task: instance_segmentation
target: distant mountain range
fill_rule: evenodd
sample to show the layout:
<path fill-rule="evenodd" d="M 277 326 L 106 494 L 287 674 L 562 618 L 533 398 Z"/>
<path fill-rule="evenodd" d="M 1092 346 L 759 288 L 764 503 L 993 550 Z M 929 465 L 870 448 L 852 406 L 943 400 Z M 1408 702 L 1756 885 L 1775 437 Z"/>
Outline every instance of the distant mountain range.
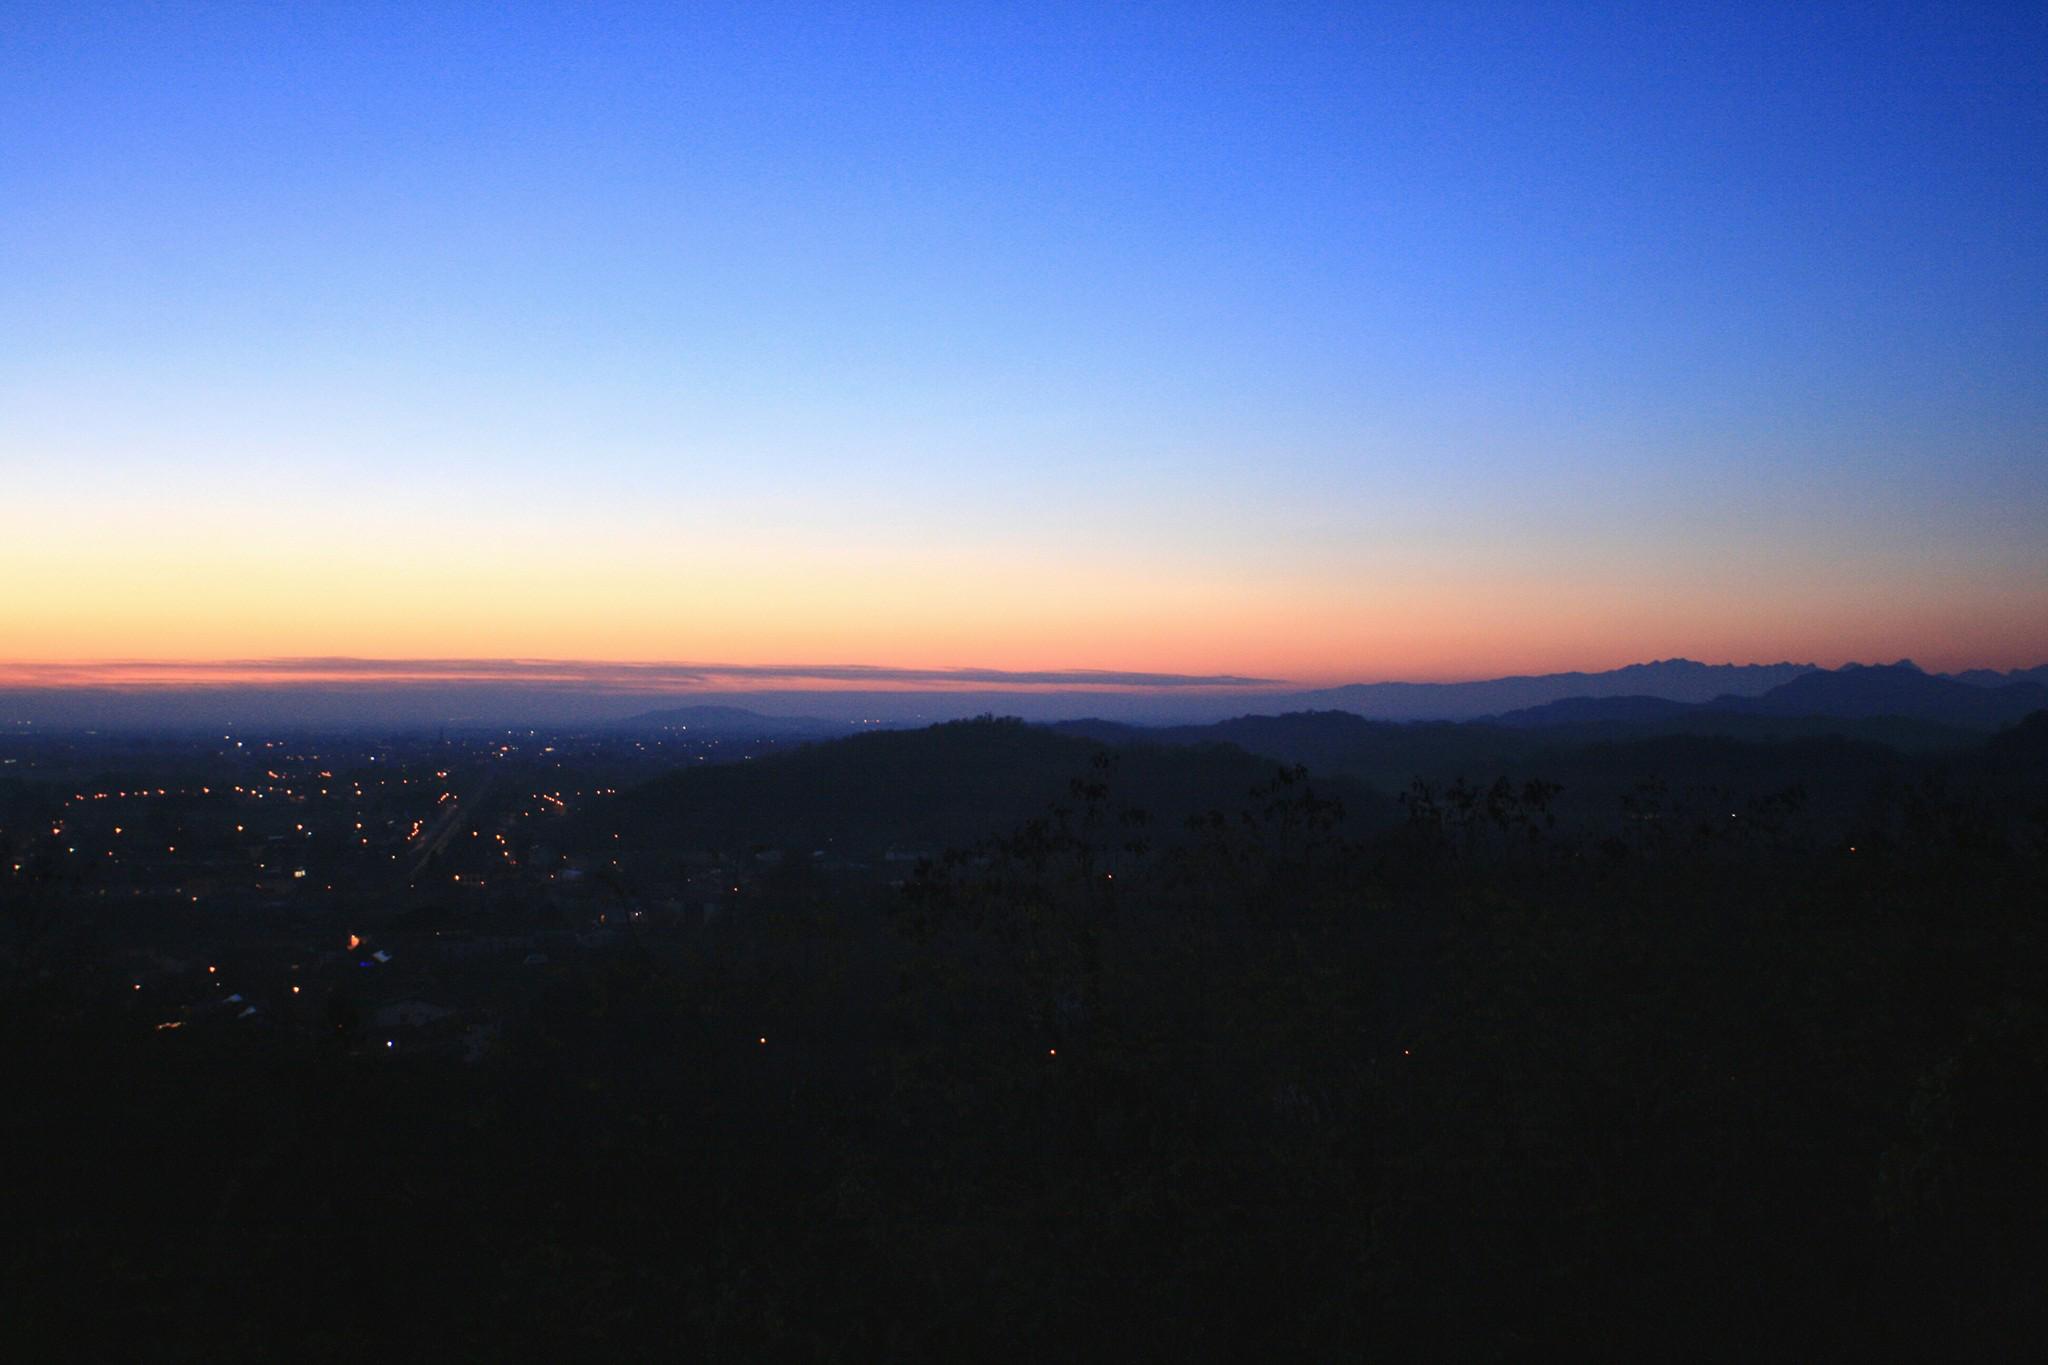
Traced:
<path fill-rule="evenodd" d="M 1978 668 L 1953 675 L 1925 674 L 1909 662 L 1825 670 L 1811 663 L 1715 664 L 1673 658 L 1598 672 L 1572 672 L 1447 683 L 1378 682 L 1296 691 L 1232 688 L 1054 687 L 959 690 L 776 690 L 655 695 L 502 682 L 338 685 L 0 686 L 0 724 L 145 730 L 243 728 L 382 730 L 539 724 L 607 729 L 683 729 L 724 737 L 822 738 L 880 726 L 913 726 L 986 713 L 1046 721 L 1093 717 L 1147 725 L 1212 723 L 1251 712 L 1341 711 L 1386 722 L 1496 720 L 1512 728 L 1622 720 L 1647 723 L 1679 706 L 1710 707 L 1725 715 L 1754 700 L 1756 715 L 1918 716 L 1938 723 L 1995 728 L 2032 708 L 2030 688 L 2048 688 L 2048 665 L 2003 672 Z M 1806 679 L 1811 692 L 1781 690 Z"/>
<path fill-rule="evenodd" d="M 2048 663 L 2031 668 L 2010 670 L 2006 672 L 1986 669 L 1973 669 L 1950 675 L 1940 675 L 1975 686 L 1999 686 L 2013 683 L 2030 682 L 2048 685 Z"/>
<path fill-rule="evenodd" d="M 1517 676 L 1457 683 L 1368 683 L 1286 693 L 1141 696 L 1095 693 L 898 693 L 894 708 L 879 694 L 861 693 L 857 711 L 901 725 L 985 711 L 1053 722 L 1080 714 L 1132 724 L 1209 724 L 1252 713 L 1343 712 L 1380 721 L 1489 721 L 1516 729 L 1580 723 L 1655 722 L 1705 710 L 1761 716 L 1858 718 L 1899 717 L 1973 729 L 1997 728 L 2041 707 L 2048 696 L 2048 665 L 2005 673 L 1982 669 L 1951 676 L 1925 673 L 1909 661 L 1827 670 L 1811 663 L 1711 664 L 1673 658 L 1603 671 Z M 621 728 L 687 728 L 699 733 L 826 737 L 849 732 L 845 694 L 812 693 L 811 703 L 831 717 L 774 715 L 730 705 L 697 705 L 653 711 L 615 722 Z"/>
<path fill-rule="evenodd" d="M 1908 660 L 1889 665 L 1848 665 L 1841 669 L 1809 671 L 1757 695 L 1723 695 L 1704 702 L 1689 702 L 1656 695 L 1577 696 L 1506 712 L 1492 718 L 1499 725 L 1520 730 L 1619 722 L 1663 725 L 1706 714 L 1770 717 L 1821 717 L 1839 720 L 1895 718 L 1974 730 L 1999 729 L 2048 706 L 2048 669 L 2018 670 L 2007 675 L 1981 669 L 1960 677 L 1926 674 Z"/>
<path fill-rule="evenodd" d="M 1819 665 L 1794 663 L 1712 665 L 1685 659 L 1669 659 L 1598 672 L 1570 672 L 1453 683 L 1389 682 L 1354 684 L 1273 698 L 1289 710 L 1343 710 L 1383 720 L 1458 720 L 1477 719 L 1573 698 L 1652 697 L 1685 702 L 1706 702 L 1722 696 L 1756 696 L 1817 670 Z"/>

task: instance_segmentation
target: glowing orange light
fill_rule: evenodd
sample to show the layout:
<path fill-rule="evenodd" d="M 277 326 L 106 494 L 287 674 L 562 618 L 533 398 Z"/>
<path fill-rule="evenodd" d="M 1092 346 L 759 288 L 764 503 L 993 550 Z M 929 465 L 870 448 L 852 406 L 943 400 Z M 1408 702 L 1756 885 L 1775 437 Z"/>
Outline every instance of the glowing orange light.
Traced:
<path fill-rule="evenodd" d="M 348 946 L 351 951 L 359 947 L 362 941 L 358 935 L 351 933 L 348 938 Z"/>

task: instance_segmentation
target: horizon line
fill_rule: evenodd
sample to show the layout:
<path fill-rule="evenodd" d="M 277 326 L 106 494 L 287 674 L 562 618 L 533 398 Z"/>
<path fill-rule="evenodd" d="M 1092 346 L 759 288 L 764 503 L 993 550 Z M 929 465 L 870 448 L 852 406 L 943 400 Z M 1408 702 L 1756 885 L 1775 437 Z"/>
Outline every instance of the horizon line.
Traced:
<path fill-rule="evenodd" d="M 863 688 L 942 693 L 969 689 L 1082 690 L 1258 693 L 1279 689 L 1328 690 L 1360 686 L 1446 686 L 1524 678 L 1601 674 L 1671 664 L 1730 669 L 1775 668 L 1823 669 L 1828 665 L 1788 660 L 1708 663 L 1682 655 L 1634 661 L 1610 667 L 1482 674 L 1452 678 L 1385 678 L 1325 683 L 1233 673 L 1204 674 L 1091 668 L 1001 669 L 982 666 L 917 667 L 846 663 L 810 664 L 742 664 L 677 661 L 552 659 L 526 657 L 384 658 L 332 655 L 169 660 L 140 658 L 0 661 L 0 689 L 15 691 L 116 691 L 362 688 L 405 690 L 437 686 L 505 686 L 537 690 L 659 696 L 763 690 L 839 691 Z M 1851 659 L 1835 667 L 1860 666 Z"/>
<path fill-rule="evenodd" d="M 849 663 L 732 664 L 683 661 L 550 659 L 525 657 L 379 658 L 349 656 L 283 656 L 213 659 L 0 660 L 0 688 L 47 690 L 358 686 L 509 685 L 542 689 L 649 694 L 731 690 L 751 684 L 808 684 L 799 690 L 836 690 L 865 684 L 940 691 L 968 687 L 1258 690 L 1296 685 L 1286 679 L 1224 673 L 1202 674 L 1116 669 L 1001 669 L 978 666 L 913 667 Z"/>

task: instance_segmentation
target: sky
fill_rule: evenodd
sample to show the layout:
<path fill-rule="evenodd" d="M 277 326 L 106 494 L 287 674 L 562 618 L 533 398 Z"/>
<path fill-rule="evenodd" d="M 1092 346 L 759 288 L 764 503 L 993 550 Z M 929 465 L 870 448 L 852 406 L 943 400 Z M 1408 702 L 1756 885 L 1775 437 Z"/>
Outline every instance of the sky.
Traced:
<path fill-rule="evenodd" d="M 0 4 L 0 669 L 121 661 L 550 659 L 1277 679 L 1312 684 L 1601 668 L 1674 654 L 1716 661 L 1914 659 L 1931 668 L 2037 665 L 2048 646 L 2048 7 L 1840 5 L 776 5 L 82 5 Z"/>

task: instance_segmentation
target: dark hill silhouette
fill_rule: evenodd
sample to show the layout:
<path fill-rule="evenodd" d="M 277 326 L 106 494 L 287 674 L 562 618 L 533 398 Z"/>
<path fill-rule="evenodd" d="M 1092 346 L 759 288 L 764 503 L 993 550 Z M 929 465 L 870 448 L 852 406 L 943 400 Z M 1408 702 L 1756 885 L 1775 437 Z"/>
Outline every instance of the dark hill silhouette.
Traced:
<path fill-rule="evenodd" d="M 1139 728 L 1094 721 L 1070 722 L 1054 727 L 1064 733 L 1086 734 L 1106 742 L 1146 742 L 1181 746 L 1223 743 L 1320 773 L 1354 776 L 1383 791 L 1403 788 L 1414 776 L 1495 775 L 1521 770 L 1540 744 L 1526 735 L 1488 725 L 1443 722 L 1399 723 L 1370 720 L 1345 711 L 1312 711 L 1270 716 L 1249 715 L 1205 726 Z"/>
<path fill-rule="evenodd" d="M 1419 779 L 1441 793 L 1459 781 L 1483 788 L 1500 779 L 1557 783 L 1557 817 L 1580 828 L 1593 828 L 1647 789 L 1680 806 L 1735 814 L 1795 790 L 1807 833 L 1848 833 L 1872 791 L 1897 790 L 1922 780 L 2006 793 L 1999 801 L 2036 802 L 2048 784 L 2048 710 L 1998 734 L 1896 716 L 1837 717 L 1743 713 L 1701 706 L 1659 719 L 1598 721 L 1520 728 L 1489 724 L 1392 724 L 1331 712 L 1241 717 L 1218 725 L 1142 728 L 1097 721 L 1067 723 L 1055 728 L 1110 744 L 1212 746 L 1225 742 L 1317 773 L 1355 779 L 1382 793 L 1404 793 Z"/>
<path fill-rule="evenodd" d="M 1492 723 L 1514 729 L 1535 729 L 1587 723 L 1663 721 L 1692 714 L 1698 708 L 1694 704 L 1653 696 L 1619 696 L 1615 697 L 1573 697 L 1504 713 L 1491 718 Z"/>
<path fill-rule="evenodd" d="M 2001 775 L 2016 777 L 2037 788 L 2048 786 L 2048 709 L 2032 713 L 2013 726 L 1993 736 L 1985 746 L 1984 761 L 1987 768 Z"/>
<path fill-rule="evenodd" d="M 1533 731 L 1551 744 L 1564 745 L 1622 741 L 1679 735 L 1727 738 L 1760 743 L 1833 738 L 1874 745 L 1903 753 L 1941 754 L 1969 750 L 1984 742 L 1983 730 L 1897 716 L 1855 717 L 1756 714 L 1694 706 L 1664 717 L 1633 720 L 1591 720 L 1545 727 Z"/>
<path fill-rule="evenodd" d="M 1723 697 L 1712 704 L 1717 709 L 1775 716 L 1902 717 L 1981 729 L 2002 727 L 2048 705 L 2048 686 L 2029 681 L 1990 687 L 1978 686 L 1923 672 L 1907 660 L 1891 665 L 1849 666 L 1834 671 L 1810 673 L 1754 698 Z"/>
<path fill-rule="evenodd" d="M 1996 687 L 2013 683 L 2030 682 L 2048 685 L 2048 663 L 2030 668 L 2018 668 L 2007 671 L 1988 669 L 1972 669 L 1947 676 L 1957 681 L 1976 686 Z"/>
<path fill-rule="evenodd" d="M 1713 704 L 1694 705 L 1653 698 L 1578 698 L 1494 717 L 1490 723 L 1509 729 L 1540 732 L 1543 739 L 1554 744 L 1611 741 L 1667 735 L 1707 735 L 1759 741 L 1835 737 L 1876 744 L 1903 752 L 1939 753 L 1967 749 L 1983 741 L 1981 727 L 1891 715 L 1855 716 L 1768 713 Z"/>
<path fill-rule="evenodd" d="M 1588 722 L 1544 728 L 1513 728 L 1489 724 L 1375 722 L 1338 712 L 1243 717 L 1215 725 L 1144 729 L 1092 721 L 1067 724 L 1056 728 L 1109 743 L 1212 745 L 1222 741 L 1318 772 L 1357 778 L 1384 792 L 1400 791 L 1418 779 L 1434 784 L 1539 778 L 1563 784 L 1561 810 L 1585 815 L 1609 811 L 1624 794 L 1642 783 L 1662 782 L 1674 789 L 1718 788 L 1753 798 L 1797 785 L 1840 815 L 1850 794 L 1880 774 L 1903 768 L 1914 751 L 1961 752 L 1983 744 L 1983 735 L 1912 722 L 1745 715 L 1687 707 L 1677 718 L 1636 722 Z"/>
<path fill-rule="evenodd" d="M 1274 779 L 1275 762 L 1215 741 L 1184 747 L 1155 743 L 1117 743 L 1112 768 L 1100 773 L 1093 764 L 1105 743 L 1012 720 L 980 719 L 911 730 L 866 733 L 742 763 L 681 771 L 622 795 L 607 814 L 625 841 L 714 848 L 766 844 L 872 853 L 887 847 L 928 848 L 969 844 L 1046 814 L 1054 805 L 1078 806 L 1071 784 L 1078 778 L 1105 780 L 1113 809 L 1133 807 L 1147 812 L 1146 838 L 1171 838 L 1189 816 L 1211 809 L 1239 809 L 1251 790 Z M 1359 815 L 1378 803 L 1356 785 L 1337 781 L 1319 786 Z"/>
<path fill-rule="evenodd" d="M 1864 788 L 1875 775 L 1906 767 L 1903 755 L 1888 746 L 1833 734 L 1756 740 L 1716 734 L 1669 733 L 1657 735 L 1578 743 L 1550 749 L 1536 759 L 1569 782 L 1625 783 L 1654 778 L 1701 787 L 1724 787 L 1753 793 L 1795 785 L 1811 788 Z"/>

